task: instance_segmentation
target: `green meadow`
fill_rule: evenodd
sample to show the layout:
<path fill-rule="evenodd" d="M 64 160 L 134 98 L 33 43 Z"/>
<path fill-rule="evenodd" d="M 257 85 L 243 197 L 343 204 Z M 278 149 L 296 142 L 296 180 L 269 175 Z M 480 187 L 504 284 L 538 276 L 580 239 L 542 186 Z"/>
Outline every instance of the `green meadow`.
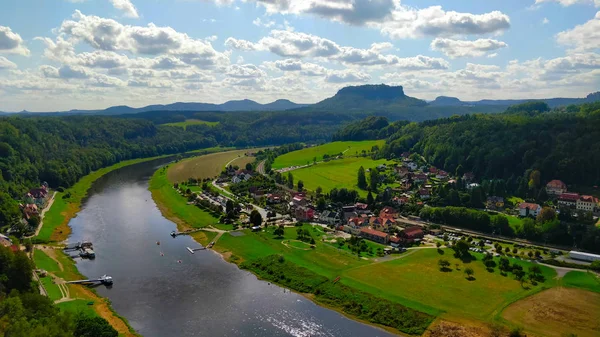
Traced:
<path fill-rule="evenodd" d="M 384 140 L 378 140 L 376 141 L 356 141 L 334 142 L 318 146 L 310 147 L 300 150 L 287 153 L 276 158 L 272 166 L 273 169 L 278 169 L 293 166 L 299 166 L 314 162 L 315 157 L 317 161 L 322 161 L 325 154 L 330 155 L 336 155 L 343 152 L 345 157 L 354 156 L 362 153 L 362 151 L 370 152 L 372 147 L 376 145 L 381 148 L 385 142 Z"/>
<path fill-rule="evenodd" d="M 570 287 L 583 289 L 591 291 L 600 293 L 600 278 L 592 273 L 591 272 L 577 271 L 570 271 L 564 276 L 562 280 L 562 284 L 566 287 Z"/>

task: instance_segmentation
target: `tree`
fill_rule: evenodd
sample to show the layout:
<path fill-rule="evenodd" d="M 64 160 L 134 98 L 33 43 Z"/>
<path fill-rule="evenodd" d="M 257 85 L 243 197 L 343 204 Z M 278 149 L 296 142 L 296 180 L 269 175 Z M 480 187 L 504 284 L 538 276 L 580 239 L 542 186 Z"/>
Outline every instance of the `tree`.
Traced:
<path fill-rule="evenodd" d="M 321 187 L 322 186 L 318 186 L 315 191 L 315 192 L 317 196 L 321 196 L 322 195 L 322 191 L 323 191 Z"/>
<path fill-rule="evenodd" d="M 358 188 L 365 190 L 367 187 L 367 181 L 366 179 L 365 170 L 363 166 L 361 166 L 358 170 L 358 175 L 357 184 Z"/>
<path fill-rule="evenodd" d="M 288 172 L 287 183 L 287 187 L 291 189 L 293 189 L 294 185 L 294 181 L 293 174 L 290 172 Z"/>
<path fill-rule="evenodd" d="M 543 203 L 547 201 L 548 200 L 548 196 L 545 188 L 541 188 L 538 193 L 536 201 L 537 200 L 539 203 Z"/>
<path fill-rule="evenodd" d="M 470 267 L 466 267 L 468 268 L 465 268 L 464 273 L 467 275 L 467 279 L 471 280 L 472 278 L 473 280 L 474 270 Z"/>
<path fill-rule="evenodd" d="M 253 224 L 253 226 L 261 226 L 263 221 L 262 216 L 256 209 L 255 209 L 251 211 L 249 219 L 251 224 Z"/>
<path fill-rule="evenodd" d="M 96 317 L 80 313 L 77 317 L 76 322 L 76 326 L 74 336 L 79 337 L 117 337 L 118 333 L 107 321 L 100 317 Z"/>
<path fill-rule="evenodd" d="M 450 263 L 448 260 L 444 259 L 440 259 L 439 261 L 438 259 L 438 265 L 442 271 L 445 271 L 449 269 Z"/>
<path fill-rule="evenodd" d="M 476 187 L 471 190 L 470 201 L 471 207 L 476 208 L 482 208 L 484 204 L 484 196 L 483 189 L 480 187 Z"/>
<path fill-rule="evenodd" d="M 536 219 L 539 223 L 543 223 L 554 220 L 556 218 L 556 214 L 555 210 L 549 207 L 543 207 Z"/>
<path fill-rule="evenodd" d="M 436 243 L 436 247 L 439 249 L 441 246 L 442 245 L 441 242 L 437 241 Z"/>
<path fill-rule="evenodd" d="M 367 204 L 369 205 L 373 205 L 374 203 L 374 199 L 372 194 L 371 191 L 369 191 L 367 197 Z"/>
<path fill-rule="evenodd" d="M 458 240 L 452 247 L 457 257 L 462 259 L 470 256 L 469 249 L 469 245 L 466 241 L 462 240 Z"/>
<path fill-rule="evenodd" d="M 322 196 L 321 196 L 317 199 L 316 208 L 317 206 L 317 210 L 322 211 L 326 209 L 327 205 L 325 198 Z"/>
<path fill-rule="evenodd" d="M 284 234 L 284 227 L 283 225 L 279 225 L 274 231 L 274 235 L 278 237 L 282 237 Z"/>
<path fill-rule="evenodd" d="M 248 171 L 252 171 L 253 169 L 253 167 L 251 163 L 247 163 L 245 166 L 246 170 Z"/>
<path fill-rule="evenodd" d="M 299 180 L 297 184 L 298 190 L 298 192 L 302 192 L 304 187 L 304 184 L 302 180 Z"/>
<path fill-rule="evenodd" d="M 380 179 L 379 173 L 377 169 L 376 168 L 372 168 L 370 171 L 370 187 L 372 191 L 377 191 L 379 185 Z"/>

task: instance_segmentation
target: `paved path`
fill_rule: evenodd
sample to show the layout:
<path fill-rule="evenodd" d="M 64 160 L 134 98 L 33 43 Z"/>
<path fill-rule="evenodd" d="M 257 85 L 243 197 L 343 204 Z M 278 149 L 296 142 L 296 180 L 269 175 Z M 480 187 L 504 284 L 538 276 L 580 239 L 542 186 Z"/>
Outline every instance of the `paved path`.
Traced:
<path fill-rule="evenodd" d="M 567 273 L 571 271 L 575 271 L 586 272 L 586 270 L 573 268 L 564 267 L 556 266 L 548 264 L 537 262 L 537 264 L 548 267 L 554 269 L 557 273 L 557 277 L 555 278 L 560 278 L 564 277 Z"/>

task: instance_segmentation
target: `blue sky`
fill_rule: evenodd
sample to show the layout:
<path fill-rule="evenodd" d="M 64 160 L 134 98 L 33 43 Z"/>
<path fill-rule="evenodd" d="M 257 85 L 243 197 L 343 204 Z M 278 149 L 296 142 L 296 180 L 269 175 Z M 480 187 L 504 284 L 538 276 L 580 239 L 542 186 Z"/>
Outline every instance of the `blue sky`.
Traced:
<path fill-rule="evenodd" d="M 195 0 L 4 0 L 0 5 L 0 111 L 94 109 L 123 104 L 134 106 L 180 101 L 223 102 L 227 100 L 247 98 L 262 102 L 285 98 L 304 103 L 312 103 L 332 95 L 343 86 L 376 83 L 402 85 L 408 95 L 429 100 L 442 95 L 468 100 L 502 98 L 582 97 L 600 88 L 600 0 Z"/>

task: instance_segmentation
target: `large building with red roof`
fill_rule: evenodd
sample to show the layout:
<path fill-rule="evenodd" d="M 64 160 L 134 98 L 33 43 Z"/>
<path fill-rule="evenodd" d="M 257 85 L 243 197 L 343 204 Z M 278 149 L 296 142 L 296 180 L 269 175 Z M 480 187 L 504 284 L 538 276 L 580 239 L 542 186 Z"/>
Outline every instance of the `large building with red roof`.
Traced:
<path fill-rule="evenodd" d="M 559 180 L 553 180 L 549 182 L 548 182 L 546 186 L 546 191 L 548 195 L 553 196 L 559 196 L 564 193 L 567 192 L 567 185 L 563 182 Z"/>
<path fill-rule="evenodd" d="M 383 244 L 387 244 L 389 241 L 389 235 L 386 233 L 369 228 L 365 227 L 366 228 L 361 228 L 360 232 L 360 236 L 366 239 Z"/>

